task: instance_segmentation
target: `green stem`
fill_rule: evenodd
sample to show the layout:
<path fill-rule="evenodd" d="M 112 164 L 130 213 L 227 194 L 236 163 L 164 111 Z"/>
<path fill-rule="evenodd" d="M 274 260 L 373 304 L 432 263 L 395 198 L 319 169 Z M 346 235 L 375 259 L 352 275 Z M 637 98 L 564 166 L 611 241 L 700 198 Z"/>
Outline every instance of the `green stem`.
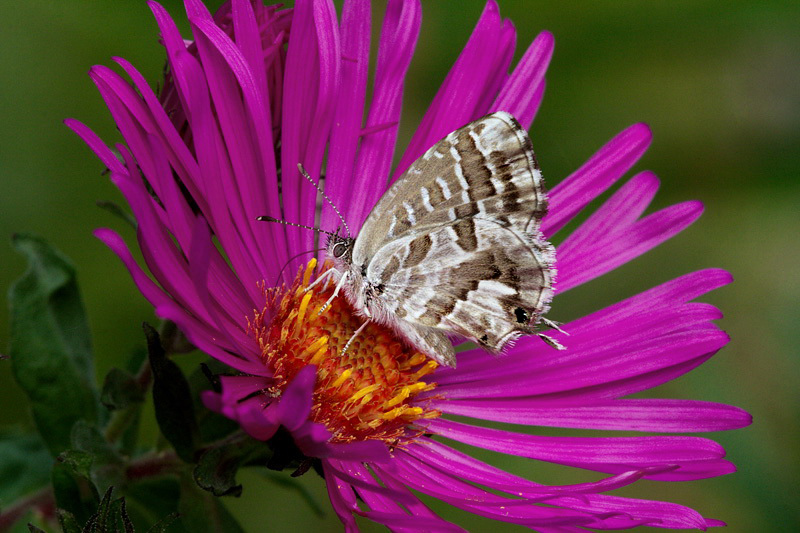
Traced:
<path fill-rule="evenodd" d="M 141 409 L 141 405 L 131 405 L 130 407 L 113 412 L 109 421 L 104 430 L 104 436 L 107 442 L 111 443 L 115 443 L 134 420 Z M 152 372 L 148 358 L 145 358 L 142 363 L 135 377 L 136 381 L 140 388 L 143 394 L 147 392 L 152 381 Z"/>

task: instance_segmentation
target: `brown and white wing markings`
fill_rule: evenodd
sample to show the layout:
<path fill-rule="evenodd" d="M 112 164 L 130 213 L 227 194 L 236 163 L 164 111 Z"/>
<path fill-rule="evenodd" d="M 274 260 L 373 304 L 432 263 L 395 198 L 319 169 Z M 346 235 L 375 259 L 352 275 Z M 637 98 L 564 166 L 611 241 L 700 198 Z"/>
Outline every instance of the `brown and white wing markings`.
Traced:
<path fill-rule="evenodd" d="M 367 218 L 353 250 L 353 261 L 356 265 L 368 262 L 383 245 L 407 234 L 446 224 L 454 224 L 459 234 L 468 235 L 468 223 L 462 221 L 479 215 L 533 234 L 537 233 L 539 222 L 548 209 L 541 175 L 527 134 L 509 113 L 498 112 L 479 119 L 448 135 L 415 161 L 383 196 Z M 365 229 L 369 237 L 363 238 Z"/>
<path fill-rule="evenodd" d="M 455 354 L 446 335 L 453 334 L 469 338 L 493 353 L 499 352 L 518 335 L 534 333 L 534 326 L 548 307 L 553 292 L 554 250 L 539 232 L 540 223 L 548 208 L 542 178 L 527 134 L 509 113 L 499 112 L 484 117 L 446 136 L 418 159 L 383 196 L 367 218 L 353 246 L 351 268 L 374 317 L 400 331 L 415 346 L 441 363 L 455 367 Z"/>
<path fill-rule="evenodd" d="M 533 325 L 546 310 L 552 296 L 553 268 L 552 247 L 510 226 L 505 226 L 498 221 L 475 217 L 470 220 L 472 233 L 467 237 L 459 236 L 455 225 L 441 226 L 426 232 L 409 234 L 382 247 L 368 268 L 367 279 L 380 288 L 382 304 L 398 319 L 418 328 L 439 330 L 469 338 L 493 353 L 500 352 L 509 341 L 520 335 L 534 333 Z"/>

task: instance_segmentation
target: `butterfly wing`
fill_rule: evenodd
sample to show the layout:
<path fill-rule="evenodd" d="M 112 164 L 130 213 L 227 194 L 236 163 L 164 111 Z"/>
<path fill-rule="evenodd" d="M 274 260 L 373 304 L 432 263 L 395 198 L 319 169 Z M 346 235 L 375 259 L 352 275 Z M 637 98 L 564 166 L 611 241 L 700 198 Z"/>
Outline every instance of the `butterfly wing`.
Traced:
<path fill-rule="evenodd" d="M 470 238 L 476 246 L 464 248 L 457 239 L 454 225 L 439 226 L 430 230 L 407 235 L 388 244 L 380 249 L 368 268 L 367 279 L 374 280 L 381 291 L 381 302 L 393 316 L 415 328 L 439 330 L 469 338 L 493 353 L 500 352 L 507 343 L 520 335 L 534 333 L 533 326 L 547 309 L 552 296 L 554 251 L 549 243 L 494 220 L 474 216 L 469 220 Z"/>
<path fill-rule="evenodd" d="M 546 214 L 547 206 L 542 177 L 526 132 L 512 116 L 505 112 L 498 112 L 486 116 L 455 131 L 437 143 L 415 161 L 384 195 L 368 216 L 356 241 L 353 253 L 354 263 L 363 264 L 373 257 L 382 246 L 411 232 L 420 232 L 425 228 L 453 224 L 460 233 L 467 233 L 463 220 L 480 215 L 529 233 L 536 233 L 542 217 Z"/>
<path fill-rule="evenodd" d="M 516 336 L 533 332 L 533 326 L 547 307 L 552 296 L 554 249 L 539 233 L 539 224 L 548 207 L 542 180 L 527 134 L 510 114 L 498 111 L 457 130 L 438 142 L 413 164 L 384 195 L 367 218 L 353 246 L 352 267 L 365 274 L 365 282 L 374 290 L 370 307 L 372 313 L 402 333 L 415 347 L 442 363 L 454 366 L 455 358 L 446 334 L 456 334 L 473 340 L 495 354 Z"/>

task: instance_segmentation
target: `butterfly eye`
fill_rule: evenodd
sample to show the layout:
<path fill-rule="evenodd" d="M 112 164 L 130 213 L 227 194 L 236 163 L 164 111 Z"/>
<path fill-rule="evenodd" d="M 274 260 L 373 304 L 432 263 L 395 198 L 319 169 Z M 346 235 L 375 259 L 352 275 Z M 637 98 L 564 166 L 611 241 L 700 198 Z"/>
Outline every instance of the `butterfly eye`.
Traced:
<path fill-rule="evenodd" d="M 340 258 L 345 252 L 347 248 L 347 246 L 343 243 L 336 243 L 333 248 L 332 253 L 335 258 Z"/>

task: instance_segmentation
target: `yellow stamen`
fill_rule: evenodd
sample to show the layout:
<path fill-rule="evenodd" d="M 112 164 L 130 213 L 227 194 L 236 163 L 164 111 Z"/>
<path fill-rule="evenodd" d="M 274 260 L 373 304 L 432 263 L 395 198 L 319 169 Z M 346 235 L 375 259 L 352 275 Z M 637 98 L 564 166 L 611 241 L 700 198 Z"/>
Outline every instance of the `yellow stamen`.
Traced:
<path fill-rule="evenodd" d="M 347 368 L 349 369 L 344 370 L 340 376 L 333 382 L 331 386 L 335 388 L 340 386 L 345 381 L 350 377 L 353 371 L 352 368 Z"/>
<path fill-rule="evenodd" d="M 302 352 L 300 356 L 301 359 L 308 359 L 309 356 L 313 354 L 315 355 L 321 348 L 326 347 L 328 341 L 328 337 L 324 336 L 319 338 L 315 341 Z M 314 364 L 313 362 L 309 364 Z"/>
<path fill-rule="evenodd" d="M 293 334 L 296 336 L 300 329 L 304 320 L 309 303 L 313 295 L 313 291 L 308 291 L 302 298 L 297 313 L 297 317 Z"/>
<path fill-rule="evenodd" d="M 313 272 L 317 264 L 316 258 L 313 258 L 307 263 L 303 277 L 303 281 L 302 286 L 307 287 L 310 283 L 310 279 Z"/>
<path fill-rule="evenodd" d="M 422 378 L 422 377 L 431 373 L 438 367 L 438 363 L 432 360 L 428 360 L 426 364 L 415 373 L 413 379 L 418 380 Z"/>
<path fill-rule="evenodd" d="M 322 338 L 319 340 L 324 340 L 324 344 L 323 342 L 318 349 L 313 355 L 309 363 L 315 365 L 319 365 L 327 351 L 328 347 L 328 336 Z"/>
<path fill-rule="evenodd" d="M 361 389 L 351 396 L 349 400 L 352 401 L 356 401 L 379 388 L 380 388 L 381 384 L 377 383 L 370 385 Z"/>
<path fill-rule="evenodd" d="M 442 413 L 427 407 L 419 397 L 420 393 L 435 389 L 436 383 L 429 378 L 439 365 L 412 349 L 390 329 L 371 321 L 342 355 L 342 350 L 352 335 L 364 322 L 343 296 L 335 297 L 321 317 L 318 312 L 334 291 L 335 284 L 330 281 L 308 288 L 314 280 L 317 264 L 313 259 L 298 274 L 295 283 L 288 289 L 263 288 L 266 302 L 264 309 L 247 319 L 248 331 L 253 335 L 261 350 L 264 362 L 274 373 L 270 394 L 280 395 L 301 369 L 310 364 L 316 366 L 316 380 L 312 399 L 311 420 L 324 425 L 332 434 L 331 442 L 347 442 L 380 439 L 393 449 L 417 437 L 421 431 L 413 426 L 414 420 L 436 418 Z M 322 273 L 332 265 L 326 263 L 321 268 Z"/>

